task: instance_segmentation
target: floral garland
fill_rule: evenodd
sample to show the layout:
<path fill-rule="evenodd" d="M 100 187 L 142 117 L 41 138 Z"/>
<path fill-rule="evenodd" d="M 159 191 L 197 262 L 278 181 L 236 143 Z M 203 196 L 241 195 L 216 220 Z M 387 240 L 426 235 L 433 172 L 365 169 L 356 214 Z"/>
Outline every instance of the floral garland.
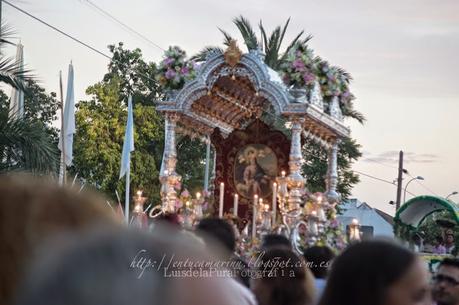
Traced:
<path fill-rule="evenodd" d="M 169 49 L 165 51 L 164 58 L 160 63 L 156 77 L 156 79 L 164 89 L 169 90 L 176 90 L 182 88 L 186 81 L 193 79 L 196 75 L 196 65 L 194 61 L 186 61 L 186 52 L 177 46 L 167 48 Z"/>
<path fill-rule="evenodd" d="M 316 69 L 316 60 L 315 62 L 313 51 L 305 46 L 297 43 L 296 47 L 292 48 L 287 54 L 286 60 L 280 65 L 280 69 L 279 73 L 284 82 L 289 86 L 300 87 L 305 87 L 312 90 L 314 83 L 317 78 L 315 73 Z"/>

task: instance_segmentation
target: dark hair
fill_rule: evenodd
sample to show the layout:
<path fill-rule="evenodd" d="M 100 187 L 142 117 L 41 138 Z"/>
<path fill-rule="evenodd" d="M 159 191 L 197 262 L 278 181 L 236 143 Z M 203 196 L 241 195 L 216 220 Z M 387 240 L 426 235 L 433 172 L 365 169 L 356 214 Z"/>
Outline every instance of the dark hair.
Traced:
<path fill-rule="evenodd" d="M 248 288 L 250 288 L 250 268 L 247 262 L 242 259 L 242 258 L 235 256 L 231 257 L 231 262 L 236 263 L 234 264 L 238 267 L 232 268 L 232 270 L 235 274 L 235 275 L 234 279 L 241 283 L 243 285 Z"/>
<path fill-rule="evenodd" d="M 314 289 L 312 276 L 308 274 L 303 262 L 300 257 L 296 255 L 293 251 L 283 248 L 273 248 L 264 253 L 262 257 L 262 263 L 257 268 L 257 274 L 253 289 L 258 301 L 258 305 L 304 305 L 311 304 L 314 298 Z"/>
<path fill-rule="evenodd" d="M 390 286 L 402 277 L 416 260 L 415 254 L 409 250 L 389 240 L 376 239 L 354 244 L 349 247 L 340 255 L 335 260 L 332 267 L 327 281 L 327 285 L 319 305 L 379 305 L 384 304 L 387 290 Z"/>
<path fill-rule="evenodd" d="M 234 229 L 228 222 L 222 219 L 216 218 L 206 218 L 201 220 L 197 226 L 197 233 L 208 242 L 208 236 L 219 242 L 230 252 L 234 252 L 236 245 L 236 239 Z M 199 234 L 203 232 L 205 234 Z"/>
<path fill-rule="evenodd" d="M 305 250 L 303 254 L 305 259 L 308 264 L 308 266 L 316 278 L 322 278 L 320 279 L 326 278 L 330 264 L 330 262 L 334 259 L 335 255 L 331 249 L 326 246 L 313 246 Z"/>
<path fill-rule="evenodd" d="M 267 250 L 273 248 L 285 248 L 291 250 L 292 250 L 292 246 L 290 241 L 286 236 L 278 234 L 268 234 L 263 237 L 261 248 L 263 250 Z"/>
<path fill-rule="evenodd" d="M 439 267 L 444 266 L 449 266 L 454 267 L 459 269 L 459 259 L 457 258 L 445 258 L 440 262 Z"/>

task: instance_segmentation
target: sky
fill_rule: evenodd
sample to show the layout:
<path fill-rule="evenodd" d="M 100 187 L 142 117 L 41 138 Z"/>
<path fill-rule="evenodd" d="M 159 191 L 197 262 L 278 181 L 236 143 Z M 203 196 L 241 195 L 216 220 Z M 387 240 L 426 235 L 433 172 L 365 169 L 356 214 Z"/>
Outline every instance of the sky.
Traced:
<path fill-rule="evenodd" d="M 352 91 L 356 97 L 355 108 L 364 114 L 367 120 L 364 125 L 354 121 L 346 121 L 352 130 L 352 136 L 362 145 L 363 157 L 352 167 L 358 171 L 391 182 L 397 177 L 398 151 L 403 150 L 406 156 L 405 167 L 412 176 L 422 176 L 425 181 L 409 183 L 408 191 L 416 195 L 431 194 L 445 196 L 459 189 L 457 153 L 459 149 L 459 76 L 459 0 L 387 0 L 383 1 L 365 0 L 286 0 L 282 1 L 266 0 L 195 0 L 191 1 L 179 0 L 91 0 L 96 4 L 164 49 L 171 45 L 180 45 L 190 55 L 209 45 L 221 45 L 222 36 L 217 28 L 222 28 L 241 40 L 232 22 L 233 18 L 241 14 L 249 19 L 255 27 L 261 19 L 268 31 L 292 17 L 286 39 L 290 40 L 303 29 L 314 37 L 310 44 L 317 54 L 334 64 L 343 67 L 353 75 Z M 71 41 L 3 3 L 2 19 L 15 29 L 17 40 L 24 44 L 25 61 L 47 90 L 57 92 L 59 70 L 63 71 L 65 80 L 69 61 L 73 62 L 75 70 L 75 95 L 78 100 L 86 99 L 85 88 L 101 80 L 107 69 L 108 59 Z M 159 61 L 164 51 L 144 40 L 97 12 L 86 0 L 7 0 L 107 54 L 107 45 L 123 41 L 127 48 L 141 48 L 147 61 Z M 353 197 L 393 215 L 395 208 L 388 203 L 396 197 L 396 186 L 361 175 L 361 182 L 353 189 Z M 5 51 L 12 55 L 16 53 L 13 46 Z M 405 183 L 411 178 L 406 176 Z M 450 198 L 459 200 L 458 196 Z"/>

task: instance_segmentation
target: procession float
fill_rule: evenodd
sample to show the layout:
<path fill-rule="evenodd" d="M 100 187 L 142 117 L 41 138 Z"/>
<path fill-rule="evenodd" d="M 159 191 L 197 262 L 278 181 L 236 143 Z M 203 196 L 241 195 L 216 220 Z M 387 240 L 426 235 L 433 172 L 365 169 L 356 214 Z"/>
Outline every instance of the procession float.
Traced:
<path fill-rule="evenodd" d="M 242 239 L 250 247 L 256 244 L 264 234 L 275 232 L 288 236 L 297 251 L 301 252 L 306 245 L 327 244 L 336 249 L 342 248 L 347 241 L 340 230 L 335 215 L 341 197 L 337 190 L 338 180 L 338 152 L 340 142 L 350 136 L 350 130 L 343 122 L 343 113 L 351 111 L 354 97 L 349 90 L 350 77 L 347 73 L 315 55 L 303 40 L 297 40 L 288 47 L 281 61 L 277 65 L 270 64 L 269 51 L 256 44 L 246 44 L 248 52 L 244 53 L 239 47 L 237 41 L 226 36 L 226 49 L 209 48 L 205 54 L 190 60 L 180 47 L 170 47 L 165 53 L 164 58 L 160 64 L 157 79 L 168 93 L 156 103 L 156 109 L 163 114 L 165 122 L 165 137 L 164 150 L 160 172 L 162 205 L 150 211 L 150 217 L 157 217 L 164 213 L 179 214 L 184 227 L 190 227 L 204 216 L 213 215 L 230 219 L 238 229 Z M 176 172 L 177 159 L 176 138 L 179 133 L 200 139 L 207 144 L 207 168 L 209 164 L 209 150 L 214 150 L 214 174 L 211 183 L 207 169 L 204 190 L 196 194 L 181 191 L 181 176 Z M 305 140 L 312 141 L 328 151 L 328 168 L 326 176 L 326 189 L 322 192 L 311 193 L 305 187 L 307 179 L 302 172 L 304 161 L 302 151 Z M 360 239 L 359 225 L 355 222 L 350 229 L 350 239 Z"/>

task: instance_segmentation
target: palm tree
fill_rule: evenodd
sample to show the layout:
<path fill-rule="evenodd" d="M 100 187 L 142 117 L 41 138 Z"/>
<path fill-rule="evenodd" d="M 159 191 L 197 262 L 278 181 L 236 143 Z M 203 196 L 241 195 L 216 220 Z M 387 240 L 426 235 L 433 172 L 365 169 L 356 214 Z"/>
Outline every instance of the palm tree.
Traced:
<path fill-rule="evenodd" d="M 51 135 L 47 132 L 42 123 L 32 118 L 16 118 L 8 109 L 8 107 L 4 107 L 1 112 L 0 117 L 0 173 L 16 170 L 24 170 L 36 173 L 43 173 L 56 172 L 58 161 L 57 147 L 52 141 Z M 29 70 L 20 69 L 22 65 L 14 59 L 5 57 L 2 51 L 0 53 L 0 83 L 8 84 L 17 89 L 23 90 L 26 95 L 29 93 L 27 86 L 27 82 L 34 79 Z M 9 38 L 12 33 L 11 29 L 3 25 L 0 28 L 0 49 L 7 44 L 15 45 L 10 42 Z"/>
<path fill-rule="evenodd" d="M 59 155 L 55 143 L 52 142 L 50 134 L 48 134 L 42 123 L 32 118 L 15 118 L 11 115 L 2 115 L 0 118 L 0 173 L 23 170 L 35 173 L 53 173 L 57 172 L 57 168 Z"/>

